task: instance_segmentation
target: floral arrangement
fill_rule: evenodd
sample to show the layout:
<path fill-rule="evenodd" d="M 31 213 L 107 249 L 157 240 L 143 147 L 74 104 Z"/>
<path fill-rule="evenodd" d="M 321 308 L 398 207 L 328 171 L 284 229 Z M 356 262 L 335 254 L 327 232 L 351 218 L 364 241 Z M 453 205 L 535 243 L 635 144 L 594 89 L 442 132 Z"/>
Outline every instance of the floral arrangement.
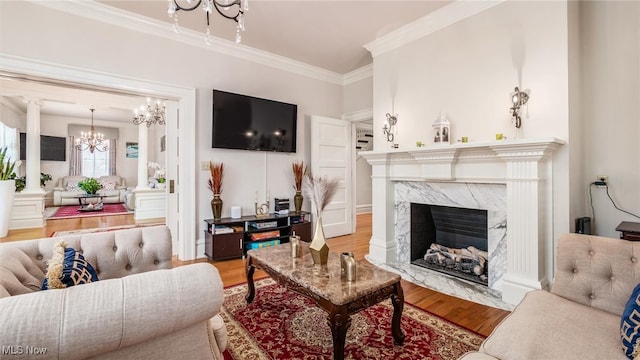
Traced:
<path fill-rule="evenodd" d="M 21 161 L 15 161 L 12 163 L 8 158 L 5 163 L 6 152 L 9 151 L 7 147 L 3 147 L 0 151 L 0 180 L 10 180 L 15 178 L 14 170 L 21 165 Z"/>
<path fill-rule="evenodd" d="M 208 187 L 214 195 L 218 195 L 221 193 L 223 176 L 224 174 L 224 165 L 222 162 L 218 163 L 209 161 L 209 167 L 211 176 L 208 181 Z"/>
<path fill-rule="evenodd" d="M 153 177 L 157 180 L 158 183 L 165 183 L 166 181 L 166 171 L 159 163 L 155 162 L 148 162 L 148 166 L 149 168 L 154 170 L 154 173 Z"/>
<path fill-rule="evenodd" d="M 304 176 L 307 174 L 307 167 L 305 166 L 303 161 L 298 161 L 300 162 L 296 162 L 292 163 L 292 169 L 294 180 L 294 187 L 295 191 L 302 191 L 302 184 Z"/>
<path fill-rule="evenodd" d="M 330 178 L 314 177 L 309 173 L 304 179 L 304 190 L 306 195 L 310 198 L 312 203 L 316 210 L 316 216 L 319 218 L 322 212 L 331 201 L 337 190 L 340 179 L 336 178 L 328 179 Z"/>
<path fill-rule="evenodd" d="M 88 178 L 79 182 L 78 183 L 78 187 L 83 190 L 88 194 L 94 194 L 99 190 L 102 188 L 102 185 L 97 179 L 93 178 Z"/>

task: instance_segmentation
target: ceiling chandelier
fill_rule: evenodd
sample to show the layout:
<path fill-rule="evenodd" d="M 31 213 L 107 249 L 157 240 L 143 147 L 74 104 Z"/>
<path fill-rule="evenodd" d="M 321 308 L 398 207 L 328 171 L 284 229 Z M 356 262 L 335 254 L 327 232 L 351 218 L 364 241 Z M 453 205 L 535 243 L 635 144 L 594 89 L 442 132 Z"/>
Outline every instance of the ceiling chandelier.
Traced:
<path fill-rule="evenodd" d="M 241 40 L 240 32 L 245 30 L 243 13 L 248 11 L 248 0 L 168 0 L 169 3 L 167 12 L 170 18 L 174 19 L 173 29 L 177 34 L 180 31 L 177 13 L 179 10 L 190 11 L 196 10 L 202 3 L 202 10 L 206 13 L 207 27 L 205 41 L 207 45 L 211 45 L 210 19 L 209 18 L 210 14 L 214 9 L 223 17 L 230 20 L 234 20 L 237 24 L 237 28 L 235 42 L 240 44 Z"/>
<path fill-rule="evenodd" d="M 152 105 L 150 98 L 147 98 L 147 106 L 142 105 L 139 109 L 134 109 L 134 113 L 133 122 L 135 125 L 139 125 L 146 122 L 146 126 L 149 127 L 154 124 L 165 125 L 166 107 L 166 102 L 158 100 Z"/>
<path fill-rule="evenodd" d="M 93 122 L 93 114 L 95 109 L 91 107 L 91 126 L 89 132 L 81 132 L 81 136 L 75 140 L 75 145 L 76 149 L 81 150 L 89 150 L 91 154 L 96 150 L 103 152 L 108 150 L 109 146 L 109 142 L 104 140 L 104 135 L 100 133 L 96 133 Z"/>

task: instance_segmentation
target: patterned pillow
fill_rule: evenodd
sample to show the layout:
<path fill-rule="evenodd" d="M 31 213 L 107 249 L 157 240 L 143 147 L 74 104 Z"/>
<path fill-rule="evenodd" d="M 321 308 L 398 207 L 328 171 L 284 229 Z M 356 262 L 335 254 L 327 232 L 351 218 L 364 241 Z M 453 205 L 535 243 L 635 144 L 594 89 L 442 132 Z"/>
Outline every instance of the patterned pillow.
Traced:
<path fill-rule="evenodd" d="M 103 191 L 104 190 L 115 190 L 116 184 L 115 182 L 111 181 L 101 181 Z"/>
<path fill-rule="evenodd" d="M 78 185 L 78 181 L 68 181 L 67 184 L 67 191 L 79 191 L 81 190 Z"/>
<path fill-rule="evenodd" d="M 66 242 L 61 241 L 54 244 L 53 254 L 52 258 L 48 261 L 48 266 L 46 275 L 42 285 L 42 290 L 64 288 L 71 286 L 98 281 L 99 280 L 96 272 L 92 265 L 78 252 L 72 248 L 67 248 Z"/>
<path fill-rule="evenodd" d="M 626 305 L 622 314 L 621 325 L 621 332 L 622 348 L 628 359 L 633 359 L 640 354 L 640 348 L 639 344 L 640 340 L 640 284 L 638 284 L 633 291 Z"/>

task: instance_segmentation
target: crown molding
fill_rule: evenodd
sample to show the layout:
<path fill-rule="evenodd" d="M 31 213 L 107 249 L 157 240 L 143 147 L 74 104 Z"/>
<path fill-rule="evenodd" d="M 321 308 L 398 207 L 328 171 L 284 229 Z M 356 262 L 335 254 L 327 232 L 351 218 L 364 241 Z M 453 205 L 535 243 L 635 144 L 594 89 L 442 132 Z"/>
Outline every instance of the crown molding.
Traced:
<path fill-rule="evenodd" d="M 58 1 L 26 0 L 35 4 L 71 14 L 159 37 L 180 42 L 192 46 L 250 61 L 281 70 L 338 85 L 344 85 L 344 75 L 265 51 L 243 45 L 227 40 L 212 36 L 210 46 L 204 42 L 204 35 L 199 32 L 185 28 L 181 28 L 180 33 L 175 33 L 167 23 L 93 1 L 73 0 Z"/>
<path fill-rule="evenodd" d="M 344 73 L 343 80 L 343 86 L 349 85 L 364 79 L 368 78 L 373 77 L 373 64 L 369 64 L 362 67 L 345 74 Z"/>
<path fill-rule="evenodd" d="M 366 108 L 368 109 L 364 109 L 346 114 L 343 115 L 341 119 L 352 122 L 359 122 L 371 120 L 373 119 L 373 112 L 372 108 Z"/>
<path fill-rule="evenodd" d="M 439 30 L 461 21 L 502 3 L 507 0 L 476 1 L 458 0 L 448 5 L 441 8 L 417 20 L 364 45 L 365 48 L 370 51 L 373 57 L 386 53 L 431 34 Z"/>

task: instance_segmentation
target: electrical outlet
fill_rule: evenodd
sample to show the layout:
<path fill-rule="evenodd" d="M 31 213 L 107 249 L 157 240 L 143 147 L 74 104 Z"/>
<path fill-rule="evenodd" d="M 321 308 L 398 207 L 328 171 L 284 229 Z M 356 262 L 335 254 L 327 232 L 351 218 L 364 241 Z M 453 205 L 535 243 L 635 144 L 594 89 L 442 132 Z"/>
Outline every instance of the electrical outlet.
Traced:
<path fill-rule="evenodd" d="M 209 162 L 205 161 L 202 161 L 201 164 L 201 170 L 204 171 L 208 171 L 209 169 Z"/>
<path fill-rule="evenodd" d="M 606 186 L 608 183 L 608 176 L 604 175 L 598 175 L 596 181 L 596 185 L 601 186 Z"/>

